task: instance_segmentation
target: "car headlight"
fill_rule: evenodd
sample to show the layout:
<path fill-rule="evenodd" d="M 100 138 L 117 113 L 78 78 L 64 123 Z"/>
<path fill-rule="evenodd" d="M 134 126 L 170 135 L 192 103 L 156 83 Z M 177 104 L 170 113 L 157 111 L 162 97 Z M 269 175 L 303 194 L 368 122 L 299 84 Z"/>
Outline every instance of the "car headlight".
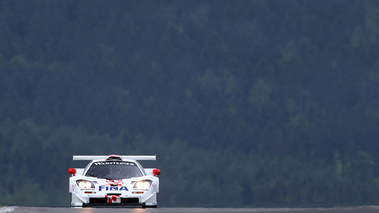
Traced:
<path fill-rule="evenodd" d="M 95 188 L 94 184 L 92 183 L 94 182 L 83 180 L 77 180 L 76 183 L 78 186 L 79 187 L 85 189 L 91 188 Z"/>
<path fill-rule="evenodd" d="M 133 189 L 147 190 L 150 186 L 152 182 L 151 180 L 140 180 L 142 181 L 137 181 L 134 185 Z"/>

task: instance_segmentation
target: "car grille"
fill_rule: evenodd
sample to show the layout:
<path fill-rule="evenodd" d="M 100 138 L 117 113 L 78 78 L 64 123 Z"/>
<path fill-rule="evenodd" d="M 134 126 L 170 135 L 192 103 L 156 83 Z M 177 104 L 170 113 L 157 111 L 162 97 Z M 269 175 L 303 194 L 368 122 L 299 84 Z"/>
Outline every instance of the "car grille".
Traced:
<path fill-rule="evenodd" d="M 103 197 L 105 198 L 89 198 L 89 204 L 107 204 L 107 198 Z M 139 198 L 121 198 L 121 204 L 139 204 Z"/>

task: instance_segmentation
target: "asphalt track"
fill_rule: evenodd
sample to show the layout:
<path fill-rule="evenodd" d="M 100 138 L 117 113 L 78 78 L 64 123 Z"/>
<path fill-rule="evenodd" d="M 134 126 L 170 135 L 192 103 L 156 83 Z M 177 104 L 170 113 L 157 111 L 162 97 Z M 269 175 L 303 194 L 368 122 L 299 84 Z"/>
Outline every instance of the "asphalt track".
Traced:
<path fill-rule="evenodd" d="M 367 206 L 351 207 L 329 208 L 158 208 L 154 209 L 132 208 L 68 208 L 35 207 L 17 207 L 12 206 L 8 207 L 0 207 L 0 213 L 101 213 L 105 212 L 114 213 L 178 213 L 249 213 L 247 212 L 256 213 L 323 213 L 368 213 L 379 212 L 379 206 Z"/>

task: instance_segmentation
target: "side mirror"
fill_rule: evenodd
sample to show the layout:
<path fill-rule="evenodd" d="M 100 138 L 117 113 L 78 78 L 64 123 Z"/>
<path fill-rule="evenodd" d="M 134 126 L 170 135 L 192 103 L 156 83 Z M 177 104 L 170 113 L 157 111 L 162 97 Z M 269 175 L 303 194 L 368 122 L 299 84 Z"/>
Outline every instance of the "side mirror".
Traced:
<path fill-rule="evenodd" d="M 68 173 L 73 175 L 74 176 L 75 176 L 77 171 L 76 170 L 75 168 L 70 168 L 69 170 L 68 168 Z"/>
<path fill-rule="evenodd" d="M 161 174 L 161 173 L 160 169 L 153 169 L 153 175 L 156 176 Z"/>

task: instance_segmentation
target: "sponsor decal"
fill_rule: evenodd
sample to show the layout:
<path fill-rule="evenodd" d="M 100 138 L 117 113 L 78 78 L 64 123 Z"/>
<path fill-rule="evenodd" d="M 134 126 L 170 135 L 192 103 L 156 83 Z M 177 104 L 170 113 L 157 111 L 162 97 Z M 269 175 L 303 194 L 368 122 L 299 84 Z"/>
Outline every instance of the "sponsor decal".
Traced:
<path fill-rule="evenodd" d="M 134 163 L 118 161 L 106 161 L 102 162 L 96 162 L 92 164 L 96 166 L 111 165 L 129 165 L 133 166 L 135 165 Z"/>
<path fill-rule="evenodd" d="M 129 191 L 127 187 L 125 186 L 112 186 L 104 185 L 100 185 L 99 187 L 99 191 Z"/>
<path fill-rule="evenodd" d="M 79 190 L 84 191 L 82 190 L 87 191 L 96 190 L 94 188 L 84 188 Z"/>
<path fill-rule="evenodd" d="M 110 185 L 113 186 L 117 185 L 118 186 L 122 186 L 123 185 L 123 181 L 121 180 L 106 180 L 106 185 Z"/>
<path fill-rule="evenodd" d="M 99 191 L 128 191 L 128 188 L 125 186 L 121 186 L 123 185 L 123 181 L 121 180 L 106 180 L 106 185 L 100 185 L 99 187 Z"/>

